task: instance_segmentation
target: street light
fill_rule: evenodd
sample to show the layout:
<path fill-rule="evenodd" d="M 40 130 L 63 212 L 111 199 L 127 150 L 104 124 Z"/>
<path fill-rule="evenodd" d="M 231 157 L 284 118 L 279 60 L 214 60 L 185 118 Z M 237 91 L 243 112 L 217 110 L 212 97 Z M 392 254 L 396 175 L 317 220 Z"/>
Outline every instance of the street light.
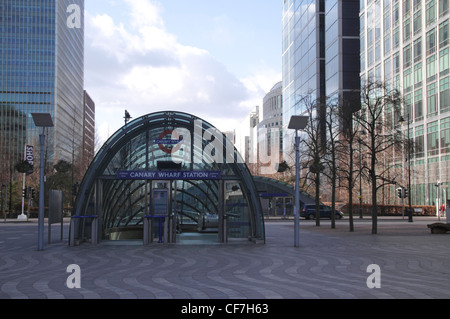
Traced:
<path fill-rule="evenodd" d="M 408 156 L 407 154 L 408 168 L 408 194 L 409 192 L 408 201 L 408 207 L 409 205 L 408 214 L 408 222 L 413 222 L 412 212 L 411 199 L 412 192 L 411 189 L 411 151 L 410 130 L 410 115 L 408 111 L 407 118 L 407 131 L 408 137 L 407 150 Z M 401 115 L 399 122 L 400 123 L 404 123 L 405 119 Z"/>
<path fill-rule="evenodd" d="M 52 118 L 49 113 L 32 113 L 33 120 L 36 127 L 42 127 L 42 134 L 40 134 L 40 173 L 39 204 L 38 227 L 38 250 L 43 250 L 44 224 L 44 158 L 45 136 L 45 128 L 54 126 Z"/>
<path fill-rule="evenodd" d="M 299 185 L 299 152 L 300 138 L 298 135 L 298 131 L 306 128 L 308 121 L 308 116 L 292 116 L 288 125 L 288 129 L 294 129 L 296 133 L 295 134 L 296 161 L 295 187 L 295 202 L 294 213 L 295 243 L 295 247 L 299 247 L 299 225 L 300 205 L 299 196 L 300 198 Z"/>

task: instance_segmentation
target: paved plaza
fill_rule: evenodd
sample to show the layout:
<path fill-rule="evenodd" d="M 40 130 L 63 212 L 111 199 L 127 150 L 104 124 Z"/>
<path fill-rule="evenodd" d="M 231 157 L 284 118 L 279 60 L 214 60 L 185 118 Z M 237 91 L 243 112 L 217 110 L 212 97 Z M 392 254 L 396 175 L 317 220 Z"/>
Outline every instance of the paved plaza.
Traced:
<path fill-rule="evenodd" d="M 340 299 L 385 299 L 398 298 L 407 299 L 450 298 L 448 286 L 450 275 L 450 234 L 432 235 L 426 225 L 437 222 L 436 218 L 415 218 L 413 223 L 408 223 L 406 218 L 380 218 L 378 225 L 378 235 L 371 235 L 371 221 L 355 219 L 355 233 L 348 232 L 348 219 L 337 221 L 336 229 L 331 229 L 329 220 L 321 220 L 321 227 L 316 227 L 314 221 L 300 221 L 300 247 L 294 248 L 294 228 L 292 220 L 266 221 L 266 244 L 239 243 L 221 244 L 180 244 L 176 245 L 156 244 L 144 246 L 139 242 L 103 242 L 97 246 L 86 244 L 75 247 L 68 247 L 68 224 L 64 224 L 64 237 L 60 241 L 60 227 L 52 225 L 53 244 L 47 244 L 47 225 L 45 236 L 46 245 L 44 251 L 37 251 L 37 221 L 24 223 L 0 222 L 0 299 L 162 299 Z M 69 289 L 66 284 L 68 277 L 67 267 L 73 264 L 80 266 L 80 288 Z M 378 265 L 380 271 L 368 272 L 369 265 Z M 370 282 L 379 284 L 379 288 L 368 288 L 368 277 Z"/>

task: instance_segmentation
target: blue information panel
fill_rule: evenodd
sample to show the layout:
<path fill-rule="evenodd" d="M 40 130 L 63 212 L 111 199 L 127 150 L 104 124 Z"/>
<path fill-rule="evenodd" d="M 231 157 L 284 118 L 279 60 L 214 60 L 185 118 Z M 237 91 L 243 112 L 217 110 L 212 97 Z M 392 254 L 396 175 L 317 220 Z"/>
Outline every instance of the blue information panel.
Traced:
<path fill-rule="evenodd" d="M 120 180 L 216 180 L 221 179 L 221 171 L 138 171 L 140 170 L 132 171 L 126 171 L 122 170 L 117 172 L 116 178 Z"/>
<path fill-rule="evenodd" d="M 167 216 L 168 215 L 169 207 L 169 196 L 168 194 L 169 190 L 167 189 L 154 189 L 153 192 L 153 215 L 163 216 Z"/>

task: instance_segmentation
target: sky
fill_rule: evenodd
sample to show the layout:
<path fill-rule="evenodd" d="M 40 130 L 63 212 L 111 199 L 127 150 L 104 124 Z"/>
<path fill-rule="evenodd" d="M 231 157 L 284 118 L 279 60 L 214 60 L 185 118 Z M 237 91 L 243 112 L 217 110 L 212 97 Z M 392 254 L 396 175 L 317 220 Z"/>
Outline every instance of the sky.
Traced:
<path fill-rule="evenodd" d="M 198 116 L 223 131 L 232 131 L 257 104 L 262 109 L 262 100 L 274 85 L 281 80 L 281 51 L 282 39 L 281 32 L 282 0 L 85 0 L 85 88 L 96 103 L 96 123 L 99 142 L 103 142 L 124 124 L 124 113 L 126 109 L 134 119 L 146 114 L 165 110 L 186 112 Z"/>

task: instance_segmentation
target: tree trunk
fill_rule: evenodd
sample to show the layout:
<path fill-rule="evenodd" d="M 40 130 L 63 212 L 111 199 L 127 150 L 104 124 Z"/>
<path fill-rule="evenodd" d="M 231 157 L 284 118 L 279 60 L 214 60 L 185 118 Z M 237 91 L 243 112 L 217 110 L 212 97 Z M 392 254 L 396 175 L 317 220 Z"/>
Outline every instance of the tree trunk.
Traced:
<path fill-rule="evenodd" d="M 348 191 L 349 205 L 348 207 L 349 211 L 349 226 L 350 232 L 354 231 L 353 210 L 353 147 L 351 146 L 350 145 L 349 152 L 350 159 L 349 162 L 348 184 Z"/>
<path fill-rule="evenodd" d="M 316 173 L 315 176 L 316 193 L 315 197 L 316 205 L 316 226 L 320 226 L 320 173 Z"/>
<path fill-rule="evenodd" d="M 375 158 L 376 157 L 372 156 L 371 165 L 371 171 L 370 173 L 372 185 L 372 234 L 377 234 L 377 186 L 376 182 L 375 165 Z"/>
<path fill-rule="evenodd" d="M 332 208 L 331 217 L 331 228 L 334 229 L 336 228 L 335 221 L 335 209 L 336 205 L 335 201 L 336 195 L 335 196 L 336 188 L 336 178 L 335 167 L 333 167 L 332 178 L 332 196 L 331 201 L 332 199 L 332 205 L 331 210 Z"/>

